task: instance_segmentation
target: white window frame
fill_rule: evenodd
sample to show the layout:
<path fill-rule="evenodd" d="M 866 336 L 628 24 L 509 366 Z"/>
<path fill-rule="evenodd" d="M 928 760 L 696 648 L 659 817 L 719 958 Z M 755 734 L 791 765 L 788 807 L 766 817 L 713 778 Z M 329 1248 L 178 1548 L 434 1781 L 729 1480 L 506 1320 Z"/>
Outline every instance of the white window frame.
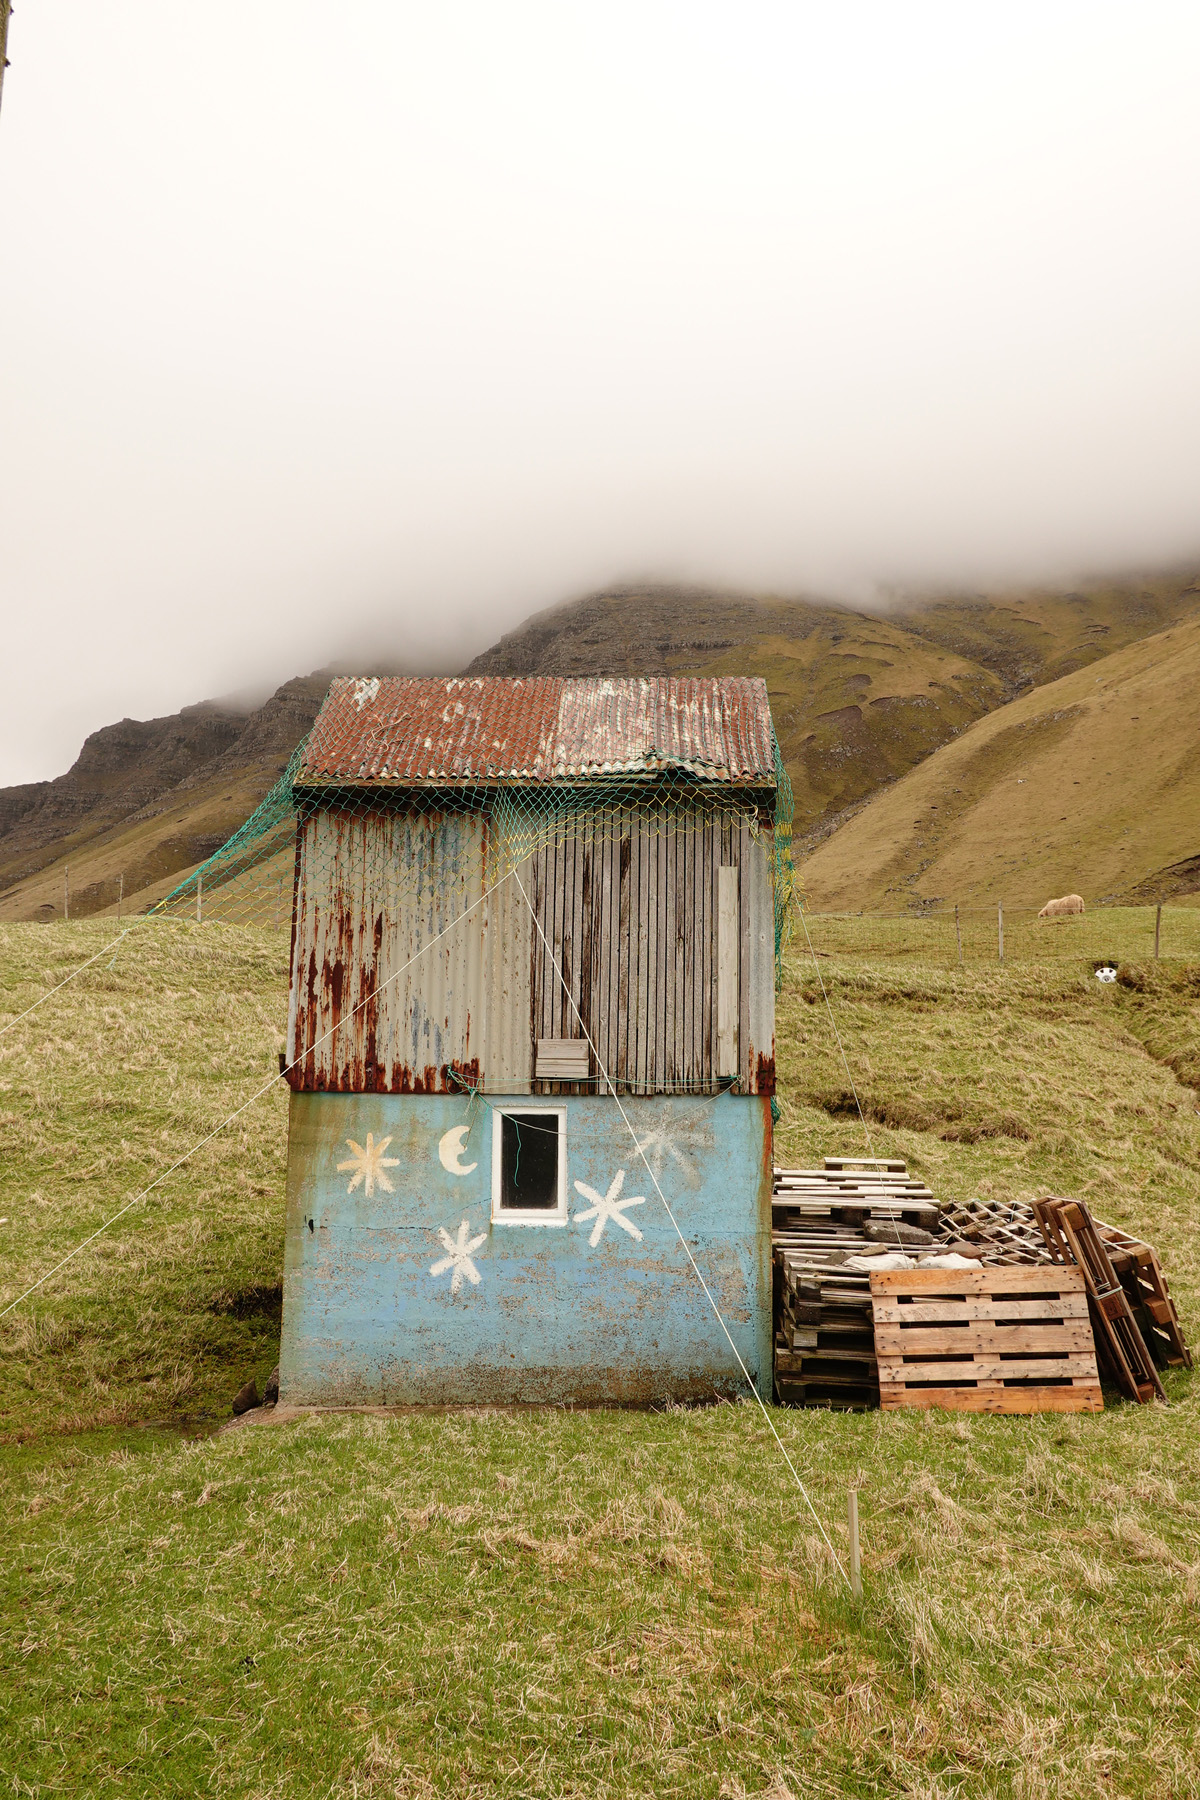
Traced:
<path fill-rule="evenodd" d="M 515 1103 L 505 1106 L 493 1106 L 492 1177 L 492 1220 L 494 1224 L 515 1225 L 565 1226 L 567 1222 L 567 1168 L 566 1135 L 567 1107 Z M 503 1118 L 515 1115 L 525 1116 L 531 1114 L 542 1114 L 559 1119 L 558 1134 L 557 1204 L 554 1208 L 522 1209 L 501 1207 L 503 1139 Z"/>

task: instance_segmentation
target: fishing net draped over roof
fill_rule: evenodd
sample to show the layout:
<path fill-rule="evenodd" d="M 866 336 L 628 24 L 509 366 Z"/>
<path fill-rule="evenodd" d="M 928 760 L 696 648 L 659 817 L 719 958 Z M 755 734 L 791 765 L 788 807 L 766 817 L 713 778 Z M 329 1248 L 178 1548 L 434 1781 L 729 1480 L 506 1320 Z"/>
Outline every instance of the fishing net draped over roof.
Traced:
<path fill-rule="evenodd" d="M 201 900 L 204 917 L 279 926 L 290 915 L 295 822 L 315 810 L 359 813 L 399 806 L 412 813 L 483 812 L 489 816 L 493 880 L 549 842 L 569 839 L 581 815 L 602 813 L 617 835 L 635 818 L 643 829 L 712 812 L 746 821 L 755 833 L 772 828 L 777 953 L 788 928 L 792 897 L 791 790 L 774 735 L 765 682 L 752 677 L 610 679 L 343 677 L 335 678 L 310 735 L 294 754 L 285 775 L 239 832 L 160 903 L 156 911 L 186 915 Z M 399 904 L 401 873 L 389 866 L 384 891 Z"/>

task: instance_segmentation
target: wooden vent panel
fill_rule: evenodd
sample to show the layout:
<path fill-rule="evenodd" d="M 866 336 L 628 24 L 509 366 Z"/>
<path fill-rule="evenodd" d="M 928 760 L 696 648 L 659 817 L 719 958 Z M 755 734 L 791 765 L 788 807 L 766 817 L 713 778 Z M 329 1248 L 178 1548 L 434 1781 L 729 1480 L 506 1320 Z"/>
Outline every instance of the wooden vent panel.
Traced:
<path fill-rule="evenodd" d="M 582 1039 L 538 1039 L 535 1069 L 535 1078 L 556 1081 L 587 1081 L 590 1075 L 590 1054 L 588 1042 Z"/>
<path fill-rule="evenodd" d="M 950 1410 L 1002 1413 L 1100 1411 L 1103 1407 L 1084 1279 L 1078 1268 L 1010 1266 L 971 1270 L 923 1269 L 872 1273 L 870 1279 L 881 1405 L 884 1409 L 941 1407 Z"/>

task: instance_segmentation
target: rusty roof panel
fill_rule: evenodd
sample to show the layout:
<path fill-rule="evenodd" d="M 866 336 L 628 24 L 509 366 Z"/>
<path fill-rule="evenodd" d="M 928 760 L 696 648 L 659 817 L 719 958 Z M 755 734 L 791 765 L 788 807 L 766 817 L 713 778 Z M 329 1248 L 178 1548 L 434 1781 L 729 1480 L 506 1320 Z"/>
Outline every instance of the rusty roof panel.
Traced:
<path fill-rule="evenodd" d="M 298 780 L 301 785 L 440 786 L 506 783 L 567 783 L 623 777 L 646 778 L 668 771 L 684 772 L 700 779 L 760 787 L 775 785 L 774 741 L 765 683 L 759 678 L 731 677 L 691 679 L 668 677 L 637 679 L 338 677 L 332 683 L 305 750 Z"/>

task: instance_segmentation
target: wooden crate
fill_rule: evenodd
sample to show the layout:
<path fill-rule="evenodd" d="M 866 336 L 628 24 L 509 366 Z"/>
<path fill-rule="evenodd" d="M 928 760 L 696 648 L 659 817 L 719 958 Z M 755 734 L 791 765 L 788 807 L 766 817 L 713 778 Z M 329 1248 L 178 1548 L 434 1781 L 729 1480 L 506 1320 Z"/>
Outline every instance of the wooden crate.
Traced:
<path fill-rule="evenodd" d="M 1103 1407 L 1085 1284 L 1079 1269 L 1048 1265 L 1041 1268 L 1014 1266 L 961 1270 L 881 1271 L 870 1276 L 881 1406 L 885 1409 L 941 1407 L 950 1410 L 1001 1413 L 1100 1411 Z"/>

